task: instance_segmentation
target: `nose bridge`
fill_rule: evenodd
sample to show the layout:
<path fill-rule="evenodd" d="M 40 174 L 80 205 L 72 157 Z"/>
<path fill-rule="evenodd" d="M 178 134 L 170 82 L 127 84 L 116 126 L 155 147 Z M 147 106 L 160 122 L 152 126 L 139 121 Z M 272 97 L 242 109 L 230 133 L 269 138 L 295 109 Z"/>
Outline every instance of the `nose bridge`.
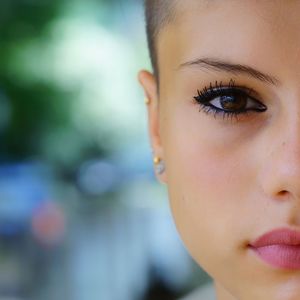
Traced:
<path fill-rule="evenodd" d="M 278 138 L 279 145 L 284 156 L 286 156 L 287 161 L 285 162 L 288 167 L 300 167 L 300 98 L 296 100 L 296 105 L 293 105 L 286 114 L 282 116 L 282 121 L 278 130 L 278 134 L 279 140 Z M 297 102 L 299 103 L 297 106 Z"/>
<path fill-rule="evenodd" d="M 273 142 L 270 144 L 271 150 L 270 150 L 266 164 L 268 174 L 263 174 L 268 178 L 265 183 L 265 190 L 272 195 L 281 195 L 287 192 L 300 200 L 300 97 L 299 100 L 299 105 L 294 106 L 291 110 L 284 115 L 275 130 Z"/>

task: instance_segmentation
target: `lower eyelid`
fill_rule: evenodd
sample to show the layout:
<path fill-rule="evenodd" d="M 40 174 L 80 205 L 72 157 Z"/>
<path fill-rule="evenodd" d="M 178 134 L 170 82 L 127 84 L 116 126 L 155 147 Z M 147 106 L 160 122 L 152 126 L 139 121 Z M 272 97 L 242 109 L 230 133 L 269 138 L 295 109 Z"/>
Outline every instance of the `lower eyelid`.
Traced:
<path fill-rule="evenodd" d="M 235 123 L 248 119 L 248 115 L 250 114 L 250 111 L 247 111 L 239 114 L 230 112 L 225 112 L 221 110 L 218 110 L 209 106 L 207 106 L 203 105 L 200 109 L 199 111 L 201 111 L 207 115 L 214 118 L 215 119 L 220 119 L 223 123 L 224 121 L 228 121 L 231 123 Z"/>
<path fill-rule="evenodd" d="M 199 102 L 195 100 L 195 104 L 196 104 L 200 107 L 199 111 L 204 113 L 209 116 L 214 118 L 215 119 L 220 119 L 221 122 L 227 122 L 234 123 L 243 122 L 248 122 L 252 120 L 256 119 L 256 117 L 261 116 L 262 113 L 267 110 L 267 108 L 264 104 L 260 104 L 266 109 L 264 111 L 260 110 L 260 111 L 255 110 L 254 108 L 252 109 L 248 109 L 241 111 L 227 111 L 214 106 L 209 104 L 210 103 L 199 103 Z"/>
<path fill-rule="evenodd" d="M 238 114 L 226 114 L 221 112 L 217 113 L 206 113 L 208 117 L 213 118 L 211 119 L 215 121 L 213 122 L 219 122 L 220 126 L 224 124 L 231 124 L 236 126 L 241 125 L 248 125 L 253 124 L 253 122 L 257 123 L 258 119 L 257 117 L 259 116 L 258 114 L 252 111 L 248 111 Z"/>

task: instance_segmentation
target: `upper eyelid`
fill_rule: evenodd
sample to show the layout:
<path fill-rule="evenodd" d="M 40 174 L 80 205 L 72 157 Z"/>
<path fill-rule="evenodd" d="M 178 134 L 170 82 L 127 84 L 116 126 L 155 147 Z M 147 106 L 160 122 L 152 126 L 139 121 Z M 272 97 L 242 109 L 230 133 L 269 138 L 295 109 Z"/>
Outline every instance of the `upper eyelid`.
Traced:
<path fill-rule="evenodd" d="M 226 85 L 218 87 L 212 87 L 211 83 L 210 86 L 211 87 L 205 87 L 200 91 L 198 88 L 197 93 L 198 93 L 196 97 L 194 97 L 196 100 L 197 96 L 204 95 L 205 95 L 206 91 L 208 93 L 212 93 L 225 92 L 230 90 L 236 92 L 240 91 L 239 92 L 247 94 L 250 98 L 254 99 L 254 100 L 262 102 L 262 98 L 260 94 L 254 89 L 247 86 L 241 85 L 236 85 L 230 86 L 230 82 L 228 85 Z"/>

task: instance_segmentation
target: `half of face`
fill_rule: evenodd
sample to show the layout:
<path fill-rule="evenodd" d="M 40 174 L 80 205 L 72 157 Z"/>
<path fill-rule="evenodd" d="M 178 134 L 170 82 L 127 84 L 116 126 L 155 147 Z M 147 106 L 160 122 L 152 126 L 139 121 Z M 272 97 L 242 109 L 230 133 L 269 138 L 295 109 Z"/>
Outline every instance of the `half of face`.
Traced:
<path fill-rule="evenodd" d="M 214 279 L 218 287 L 219 299 L 266 300 L 264 299 L 289 300 L 300 299 L 300 247 L 291 249 L 291 242 L 274 240 L 264 258 L 250 244 L 264 234 L 279 229 L 284 229 L 291 235 L 300 233 L 300 143 L 300 1 L 203 1 L 189 0 L 181 1 L 177 9 L 181 9 L 178 20 L 164 29 L 159 36 L 158 47 L 160 78 L 160 90 L 158 95 L 154 77 L 143 70 L 139 77 L 147 95 L 152 99 L 149 109 L 149 126 L 153 149 L 166 161 L 166 171 L 161 180 L 167 182 L 171 206 L 177 227 L 188 250 L 195 259 Z M 267 259 L 270 255 L 275 259 L 275 263 Z M 294 261 L 290 264 L 284 264 L 289 259 Z"/>

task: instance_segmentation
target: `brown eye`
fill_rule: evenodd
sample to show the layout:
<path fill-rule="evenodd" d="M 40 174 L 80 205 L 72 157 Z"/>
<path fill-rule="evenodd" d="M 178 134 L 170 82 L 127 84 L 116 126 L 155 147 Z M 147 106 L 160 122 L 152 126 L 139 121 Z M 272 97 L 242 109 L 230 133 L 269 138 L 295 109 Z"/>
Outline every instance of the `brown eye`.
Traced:
<path fill-rule="evenodd" d="M 219 103 L 221 104 L 221 108 L 225 110 L 231 110 L 229 111 L 235 110 L 239 111 L 245 109 L 247 105 L 247 97 L 244 96 L 246 95 L 234 95 L 236 96 L 230 95 L 220 96 Z"/>
<path fill-rule="evenodd" d="M 252 98 L 248 95 L 242 92 L 236 92 L 217 96 L 208 101 L 206 105 L 208 105 L 216 108 L 225 112 L 241 112 L 249 110 L 259 111 L 263 111 L 267 108 L 256 100 Z"/>

